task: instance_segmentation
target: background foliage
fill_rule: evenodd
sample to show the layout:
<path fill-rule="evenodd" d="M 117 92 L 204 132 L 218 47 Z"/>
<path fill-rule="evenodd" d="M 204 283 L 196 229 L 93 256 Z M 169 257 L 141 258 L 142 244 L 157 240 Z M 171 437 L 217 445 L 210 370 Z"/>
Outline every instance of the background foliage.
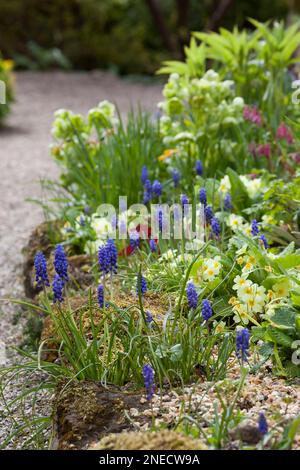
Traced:
<path fill-rule="evenodd" d="M 165 0 L 161 2 L 153 0 L 63 0 L 4 0 L 0 0 L 0 47 L 5 57 L 15 58 L 17 65 L 33 69 L 36 61 L 42 69 L 54 64 L 65 67 L 69 64 L 63 61 L 57 52 L 58 48 L 75 68 L 86 69 L 112 67 L 122 73 L 151 73 L 156 70 L 162 60 L 178 55 L 182 46 L 188 39 L 188 31 L 208 29 L 218 29 L 219 25 L 230 28 L 235 24 L 244 27 L 248 17 L 254 17 L 259 20 L 264 21 L 270 18 L 285 18 L 292 7 L 296 9 L 296 2 L 284 0 L 258 0 L 224 1 L 207 0 L 203 1 L 193 0 Z M 152 4 L 158 4 L 166 32 L 166 37 L 160 34 L 158 24 L 151 12 Z M 54 58 L 46 54 L 51 48 Z M 37 50 L 32 44 L 40 46 L 42 50 Z M 46 55 L 41 54 L 44 48 Z"/>

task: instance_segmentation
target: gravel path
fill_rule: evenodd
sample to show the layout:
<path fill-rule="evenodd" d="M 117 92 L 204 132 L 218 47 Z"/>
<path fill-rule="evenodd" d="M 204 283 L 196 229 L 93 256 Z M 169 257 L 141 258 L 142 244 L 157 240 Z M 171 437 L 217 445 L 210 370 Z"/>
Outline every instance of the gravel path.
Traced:
<path fill-rule="evenodd" d="M 42 220 L 42 213 L 38 206 L 25 201 L 25 199 L 39 196 L 39 179 L 45 177 L 55 177 L 58 173 L 55 164 L 49 155 L 48 147 L 51 141 L 50 131 L 54 111 L 59 108 L 67 108 L 77 112 L 85 113 L 100 101 L 107 99 L 117 104 L 122 112 L 129 110 L 130 106 L 139 103 L 150 110 L 154 110 L 156 102 L 161 99 L 161 86 L 123 80 L 109 73 L 96 71 L 91 73 L 33 72 L 16 73 L 16 102 L 11 113 L 0 132 L 0 173 L 1 177 L 0 194 L 0 239 L 1 243 L 0 256 L 0 298 L 7 297 L 19 298 L 23 296 L 21 273 L 22 255 L 21 251 L 27 240 L 32 228 Z M 0 303 L 0 365 L 10 365 L 15 359 L 15 355 L 11 353 L 10 346 L 16 346 L 22 338 L 22 320 L 15 324 L 14 317 L 16 310 L 11 305 Z M 8 423 L 0 421 L 0 439 L 7 431 Z"/>

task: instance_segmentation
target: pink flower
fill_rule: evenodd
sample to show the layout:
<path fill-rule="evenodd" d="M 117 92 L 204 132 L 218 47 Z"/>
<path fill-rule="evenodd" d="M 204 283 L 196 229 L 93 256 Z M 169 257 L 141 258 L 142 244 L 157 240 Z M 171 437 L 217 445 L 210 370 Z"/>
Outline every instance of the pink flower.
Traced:
<path fill-rule="evenodd" d="M 263 125 L 262 124 L 262 118 L 260 113 L 256 106 L 252 106 L 254 107 L 249 106 L 245 106 L 244 110 L 243 111 L 243 115 L 244 119 L 253 123 L 259 126 Z"/>
<path fill-rule="evenodd" d="M 276 134 L 276 138 L 286 140 L 286 141 L 289 145 L 292 144 L 293 144 L 294 140 L 293 136 L 288 127 L 283 123 L 281 123 L 278 128 Z"/>
<path fill-rule="evenodd" d="M 265 144 L 261 144 L 257 146 L 256 151 L 258 156 L 263 156 L 267 158 L 270 158 L 271 154 L 271 147 L 269 143 Z"/>

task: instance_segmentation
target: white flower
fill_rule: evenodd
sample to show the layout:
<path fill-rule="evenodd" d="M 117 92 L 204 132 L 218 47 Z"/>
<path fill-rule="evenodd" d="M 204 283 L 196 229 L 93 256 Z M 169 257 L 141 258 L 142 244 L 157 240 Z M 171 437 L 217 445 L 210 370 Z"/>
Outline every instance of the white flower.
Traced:
<path fill-rule="evenodd" d="M 273 287 L 273 291 L 274 291 L 277 298 L 280 297 L 287 297 L 289 294 L 290 285 L 288 280 L 275 284 Z"/>
<path fill-rule="evenodd" d="M 252 282 L 249 280 L 247 280 L 246 276 L 236 276 L 234 279 L 234 284 L 232 288 L 234 289 L 232 290 L 238 290 L 244 287 L 251 286 Z"/>
<path fill-rule="evenodd" d="M 206 281 L 210 281 L 214 280 L 215 277 L 219 275 L 222 266 L 220 262 L 216 258 L 214 259 L 208 259 L 203 262 L 203 267 L 202 265 L 203 273 L 203 279 Z"/>
<path fill-rule="evenodd" d="M 223 193 L 229 193 L 231 189 L 231 185 L 230 180 L 228 176 L 229 175 L 225 175 L 220 181 L 219 191 Z"/>
<path fill-rule="evenodd" d="M 91 227 L 95 230 L 97 237 L 97 238 L 102 239 L 109 237 L 113 232 L 112 224 L 105 218 L 101 217 L 101 218 L 96 215 L 93 215 L 91 223 Z"/>
<path fill-rule="evenodd" d="M 243 225 L 243 219 L 241 216 L 234 214 L 230 214 L 230 215 L 226 223 L 227 223 L 227 227 L 228 225 L 233 231 L 240 230 L 242 230 L 241 229 Z"/>

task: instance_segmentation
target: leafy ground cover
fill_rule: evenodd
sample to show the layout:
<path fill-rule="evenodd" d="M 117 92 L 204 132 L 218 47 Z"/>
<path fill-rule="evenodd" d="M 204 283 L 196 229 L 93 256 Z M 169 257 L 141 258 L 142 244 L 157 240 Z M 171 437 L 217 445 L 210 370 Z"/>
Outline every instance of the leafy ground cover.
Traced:
<path fill-rule="evenodd" d="M 88 382 L 140 394 L 139 402 L 144 408 L 123 405 L 119 411 L 128 426 L 124 429 L 161 432 L 168 428 L 194 439 L 197 448 L 284 449 L 300 446 L 296 434 L 300 420 L 299 413 L 300 275 L 299 171 L 298 134 L 299 108 L 293 83 L 294 53 L 300 42 L 299 24 L 286 29 L 282 24 L 266 25 L 254 22 L 254 32 L 221 30 L 219 34 L 195 34 L 186 52 L 186 62 L 166 62 L 159 72 L 169 74 L 155 117 L 140 110 L 131 112 L 124 121 L 112 103 L 104 101 L 84 116 L 65 110 L 56 111 L 51 152 L 61 170 L 59 181 L 43 181 L 50 197 L 41 203 L 47 215 L 47 223 L 37 229 L 28 248 L 26 267 L 27 292 L 34 300 L 18 301 L 28 309 L 31 321 L 41 320 L 42 331 L 37 352 L 24 350 L 24 364 L 2 371 L 3 390 L 12 373 L 43 374 L 40 386 L 22 391 L 20 400 L 30 393 L 34 397 L 43 390 L 54 391 L 54 411 L 65 391 L 82 385 L 83 395 Z M 35 428 L 31 435 L 36 437 L 48 429 L 51 417 L 30 421 L 7 437 L 6 445 L 16 432 Z M 121 448 L 123 435 L 104 437 L 98 429 L 99 448 Z M 96 391 L 88 402 L 93 411 L 85 414 L 88 425 L 101 413 Z M 106 408 L 111 406 L 110 397 L 106 394 Z M 7 404 L 8 413 L 14 403 Z"/>

